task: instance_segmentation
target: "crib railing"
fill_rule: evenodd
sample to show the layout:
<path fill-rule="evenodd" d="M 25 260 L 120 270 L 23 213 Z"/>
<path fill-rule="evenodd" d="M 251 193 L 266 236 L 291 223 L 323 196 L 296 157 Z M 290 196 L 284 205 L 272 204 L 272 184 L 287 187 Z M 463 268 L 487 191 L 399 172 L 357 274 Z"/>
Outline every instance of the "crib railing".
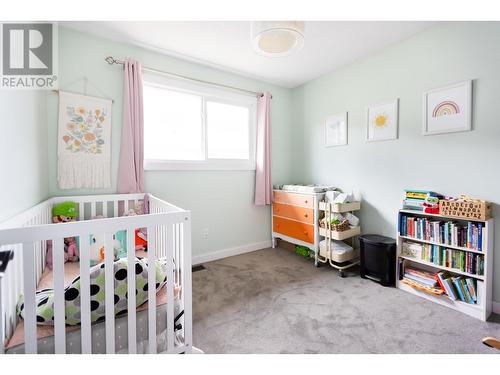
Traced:
<path fill-rule="evenodd" d="M 7 245 L 2 245 L 2 237 L 0 233 L 0 251 L 12 251 L 14 256 L 1 278 L 0 283 L 0 353 L 3 353 L 3 345 L 5 339 L 11 337 L 18 320 L 16 309 L 17 300 L 23 292 L 23 248 L 22 243 L 15 243 Z M 27 227 L 31 226 L 51 223 L 51 205 L 50 201 L 44 201 L 0 225 L 0 230 L 15 227 Z M 34 246 L 35 268 L 34 275 L 36 283 L 40 281 L 46 262 L 46 254 L 47 246 L 46 241 L 35 241 Z"/>
<path fill-rule="evenodd" d="M 0 227 L 0 249 L 11 249 L 15 251 L 14 261 L 0 286 L 1 321 L 0 328 L 0 352 L 3 351 L 4 338 L 9 338 L 16 323 L 15 306 L 20 294 L 24 294 L 24 339 L 25 353 L 37 353 L 37 327 L 35 297 L 36 287 L 45 264 L 46 241 L 51 240 L 53 248 L 54 316 L 54 331 L 55 353 L 66 353 L 64 262 L 64 237 L 80 237 L 80 283 L 81 345 L 82 353 L 92 353 L 89 241 L 84 240 L 95 234 L 104 234 L 105 274 L 105 325 L 106 353 L 115 353 L 114 269 L 113 233 L 126 230 L 128 265 L 135 264 L 135 229 L 146 228 L 148 236 L 148 285 L 156 285 L 155 259 L 166 258 L 167 265 L 166 304 L 167 313 L 166 332 L 167 353 L 190 352 L 192 347 L 191 258 L 191 232 L 190 213 L 150 195 L 150 214 L 134 216 L 119 216 L 144 199 L 144 194 L 115 195 L 53 198 L 33 212 L 41 217 L 40 222 L 28 220 L 26 226 L 15 226 L 11 228 Z M 128 353 L 137 353 L 136 310 L 136 281 L 135 272 L 127 272 L 128 315 Z M 67 223 L 49 224 L 52 204 L 67 200 L 76 201 L 80 207 L 80 221 Z M 156 335 L 156 288 L 148 287 L 148 348 L 150 353 L 157 353 Z M 179 287 L 181 308 L 185 311 L 182 319 L 183 343 L 176 345 L 174 334 L 174 286 Z M 84 220 L 97 215 L 105 217 L 98 220 Z M 14 225 L 20 224 L 14 220 Z"/>

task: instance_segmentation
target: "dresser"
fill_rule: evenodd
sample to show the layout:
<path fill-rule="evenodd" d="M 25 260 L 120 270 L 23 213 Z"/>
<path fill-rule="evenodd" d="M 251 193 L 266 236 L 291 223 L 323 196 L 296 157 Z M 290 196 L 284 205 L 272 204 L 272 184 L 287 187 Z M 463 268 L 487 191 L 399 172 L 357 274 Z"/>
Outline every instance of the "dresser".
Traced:
<path fill-rule="evenodd" d="M 319 202 L 324 198 L 324 193 L 311 193 L 293 192 L 281 190 L 273 190 L 272 218 L 272 233 L 273 247 L 276 247 L 276 239 L 282 239 L 288 242 L 307 247 L 317 252 L 319 248 Z"/>

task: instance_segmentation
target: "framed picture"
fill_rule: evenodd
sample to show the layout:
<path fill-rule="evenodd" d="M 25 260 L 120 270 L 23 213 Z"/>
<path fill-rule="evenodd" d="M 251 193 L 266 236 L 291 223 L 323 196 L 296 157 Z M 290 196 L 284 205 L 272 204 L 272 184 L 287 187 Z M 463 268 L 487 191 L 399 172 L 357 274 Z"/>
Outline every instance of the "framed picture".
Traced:
<path fill-rule="evenodd" d="M 325 145 L 326 147 L 343 145 L 347 145 L 347 111 L 339 114 L 329 116 L 325 121 L 325 131 L 324 129 Z"/>
<path fill-rule="evenodd" d="M 370 106 L 367 110 L 367 141 L 377 141 L 397 139 L 398 135 L 398 99 L 382 104 Z"/>
<path fill-rule="evenodd" d="M 423 94 L 423 134 L 426 135 L 440 134 L 453 132 L 470 131 L 472 128 L 472 80 L 462 82 L 426 92 Z"/>

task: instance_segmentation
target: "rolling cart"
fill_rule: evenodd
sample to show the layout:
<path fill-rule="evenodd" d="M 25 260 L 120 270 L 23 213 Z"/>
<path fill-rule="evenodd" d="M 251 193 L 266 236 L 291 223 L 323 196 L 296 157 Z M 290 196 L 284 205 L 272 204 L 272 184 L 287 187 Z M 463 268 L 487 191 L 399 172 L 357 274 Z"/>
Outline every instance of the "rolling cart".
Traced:
<path fill-rule="evenodd" d="M 356 211 L 360 209 L 360 202 L 342 203 L 335 203 L 319 202 L 319 211 L 325 216 L 324 224 L 319 227 L 319 236 L 325 239 L 320 242 L 319 251 L 316 252 L 315 261 L 315 265 L 319 267 L 321 263 L 328 264 L 339 271 L 339 277 L 345 277 L 345 270 L 359 264 L 359 250 L 357 238 L 361 231 L 359 225 L 352 227 L 345 222 L 338 225 L 330 224 L 334 213 L 344 213 Z"/>

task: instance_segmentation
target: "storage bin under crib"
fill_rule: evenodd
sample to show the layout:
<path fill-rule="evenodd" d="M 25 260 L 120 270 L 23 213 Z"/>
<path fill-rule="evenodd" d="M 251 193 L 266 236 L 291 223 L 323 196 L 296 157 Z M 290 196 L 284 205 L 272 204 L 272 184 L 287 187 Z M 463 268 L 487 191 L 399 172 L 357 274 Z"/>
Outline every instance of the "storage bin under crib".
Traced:
<path fill-rule="evenodd" d="M 189 212 L 149 195 L 149 213 L 133 216 L 123 216 L 133 207 L 144 204 L 145 194 L 120 194 L 114 195 L 65 197 L 51 198 L 0 225 L 0 251 L 13 251 L 14 256 L 0 278 L 0 353 L 188 353 L 192 351 L 191 249 L 191 225 Z M 52 206 L 63 201 L 75 201 L 79 208 L 78 222 L 52 224 Z M 53 292 L 53 324 L 44 321 L 37 315 L 36 292 L 48 287 L 49 294 Z M 90 239 L 97 234 L 102 235 L 104 260 L 93 268 L 90 263 Z M 64 263 L 64 238 L 78 237 L 79 249 L 79 263 Z M 91 284 L 91 277 L 99 277 L 102 284 L 102 316 L 95 320 L 95 285 Z M 136 230 L 145 227 L 147 235 L 147 251 L 137 252 L 135 244 Z M 126 250 L 117 261 L 113 246 L 114 235 L 123 232 Z M 67 295 L 73 293 L 71 281 L 78 285 L 78 302 L 69 308 Z M 52 241 L 52 271 L 47 265 L 47 241 Z M 22 304 L 24 319 L 20 318 L 16 306 L 21 296 L 24 300 Z M 120 314 L 116 314 L 118 304 L 122 304 Z M 159 275 L 166 275 L 159 284 Z M 114 272 L 121 267 L 120 275 Z M 143 293 L 137 293 L 140 285 Z"/>

